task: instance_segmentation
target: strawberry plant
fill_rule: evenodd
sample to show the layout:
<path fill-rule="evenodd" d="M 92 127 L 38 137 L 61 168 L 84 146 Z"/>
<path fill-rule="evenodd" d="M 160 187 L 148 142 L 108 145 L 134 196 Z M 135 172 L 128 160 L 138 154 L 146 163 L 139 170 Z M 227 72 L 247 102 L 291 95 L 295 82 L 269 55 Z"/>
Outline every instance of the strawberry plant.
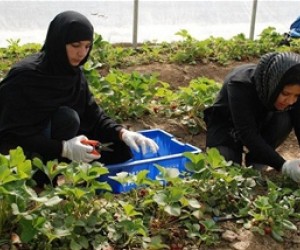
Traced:
<path fill-rule="evenodd" d="M 280 188 L 274 183 L 268 180 L 268 192 L 266 196 L 257 196 L 253 202 L 251 202 L 252 210 L 249 210 L 248 214 L 252 216 L 251 224 L 253 225 L 252 230 L 256 231 L 263 235 L 272 235 L 273 238 L 279 241 L 283 241 L 284 230 L 297 230 L 297 227 L 292 223 L 290 219 L 294 216 L 295 211 L 294 207 L 297 200 L 299 200 L 298 192 L 294 192 L 290 189 L 286 188 Z"/>
<path fill-rule="evenodd" d="M 284 241 L 287 232 L 297 230 L 296 223 L 299 218 L 299 187 L 286 179 L 266 180 L 257 171 L 226 162 L 215 148 L 199 154 L 184 153 L 189 161 L 186 166 L 186 171 L 181 173 L 176 169 L 155 166 L 160 173 L 155 180 L 149 179 L 145 170 L 135 175 L 124 172 L 112 178 L 124 184 L 130 183 L 136 187 L 127 193 L 112 194 L 108 183 L 99 181 L 99 177 L 107 173 L 108 169 L 100 163 L 85 164 L 51 161 L 44 163 L 36 158 L 32 160 L 26 159 L 21 148 L 17 148 L 8 155 L 0 155 L 0 248 L 43 249 L 199 249 L 203 246 L 218 245 L 222 231 L 222 218 L 238 218 L 240 223 L 236 227 L 242 226 L 259 234 L 272 237 L 280 242 Z M 203 109 L 212 103 L 220 87 L 215 81 L 204 77 L 198 77 L 189 82 L 189 86 L 173 89 L 168 82 L 160 82 L 158 74 L 142 74 L 134 71 L 127 74 L 121 70 L 128 66 L 153 62 L 162 63 L 191 64 L 216 62 L 225 65 L 232 61 L 246 60 L 270 51 L 299 51 L 299 42 L 293 39 L 290 47 L 277 47 L 278 42 L 281 37 L 273 28 L 267 28 L 257 40 L 247 40 L 243 34 L 239 34 L 231 39 L 211 38 L 201 41 L 194 38 L 185 29 L 176 33 L 184 39 L 170 43 L 145 43 L 135 50 L 127 46 L 113 45 L 104 40 L 96 33 L 90 60 L 84 66 L 84 73 L 99 105 L 111 116 L 121 122 L 130 119 L 140 118 L 148 115 L 178 119 L 183 128 L 187 128 L 192 136 L 203 129 Z M 18 40 L 11 40 L 8 48 L 0 48 L 0 78 L 4 77 L 10 66 L 18 60 L 40 49 L 41 45 L 29 44 L 20 47 Z M 31 176 L 38 170 L 45 172 L 51 183 L 38 193 Z M 61 180 L 57 186 L 54 182 L 59 174 Z M 103 67 L 108 73 L 101 76 Z"/>

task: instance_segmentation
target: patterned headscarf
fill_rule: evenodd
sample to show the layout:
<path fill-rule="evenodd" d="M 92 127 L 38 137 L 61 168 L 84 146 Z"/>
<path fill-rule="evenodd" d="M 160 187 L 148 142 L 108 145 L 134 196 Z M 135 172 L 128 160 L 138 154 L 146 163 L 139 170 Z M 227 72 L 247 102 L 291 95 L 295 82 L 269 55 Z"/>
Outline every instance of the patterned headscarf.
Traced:
<path fill-rule="evenodd" d="M 254 78 L 257 92 L 260 99 L 267 108 L 272 109 L 275 101 L 285 85 L 290 84 L 300 84 L 300 55 L 290 52 L 284 52 L 280 53 L 276 52 L 272 52 L 262 56 L 257 66 L 254 74 Z"/>

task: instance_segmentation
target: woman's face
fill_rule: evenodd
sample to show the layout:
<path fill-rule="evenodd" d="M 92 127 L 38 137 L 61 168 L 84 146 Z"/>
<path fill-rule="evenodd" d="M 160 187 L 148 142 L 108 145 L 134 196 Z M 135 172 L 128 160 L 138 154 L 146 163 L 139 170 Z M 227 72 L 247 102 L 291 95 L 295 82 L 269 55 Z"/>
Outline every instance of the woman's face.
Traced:
<path fill-rule="evenodd" d="M 79 65 L 82 60 L 86 57 L 91 47 L 91 41 L 78 41 L 80 42 L 75 42 L 68 44 L 66 44 L 66 49 L 68 60 L 70 64 L 71 65 L 75 67 Z"/>
<path fill-rule="evenodd" d="M 286 109 L 297 101 L 299 96 L 300 96 L 300 85 L 298 84 L 288 84 L 290 85 L 286 85 L 280 93 L 276 100 L 274 104 L 274 106 L 277 110 L 282 111 Z"/>

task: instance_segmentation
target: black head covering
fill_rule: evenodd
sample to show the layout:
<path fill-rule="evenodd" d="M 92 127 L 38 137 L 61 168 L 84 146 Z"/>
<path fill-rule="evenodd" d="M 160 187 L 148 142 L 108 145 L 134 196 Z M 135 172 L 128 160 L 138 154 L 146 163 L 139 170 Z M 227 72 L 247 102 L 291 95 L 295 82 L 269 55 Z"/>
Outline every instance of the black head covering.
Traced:
<path fill-rule="evenodd" d="M 59 14 L 52 20 L 49 26 L 46 38 L 46 40 L 42 49 L 45 53 L 47 65 L 44 67 L 51 67 L 52 73 L 57 74 L 61 74 L 67 72 L 72 72 L 73 68 L 69 63 L 66 52 L 66 44 L 74 42 L 90 40 L 92 43 L 93 39 L 93 34 L 94 30 L 92 25 L 86 17 L 79 13 L 74 11 L 67 11 Z M 79 65 L 83 65 L 87 60 L 89 55 L 89 52 L 86 57 Z"/>
<path fill-rule="evenodd" d="M 274 103 L 276 99 L 286 84 L 300 84 L 300 55 L 290 52 L 284 52 L 280 53 L 276 52 L 272 52 L 262 56 L 255 70 L 254 75 L 255 84 L 258 95 L 260 99 L 263 103 L 268 109 L 274 109 Z"/>
<path fill-rule="evenodd" d="M 84 40 L 90 40 L 92 43 L 93 35 L 93 27 L 86 17 L 79 13 L 72 11 L 66 11 L 57 15 L 50 24 L 48 30 L 45 42 L 40 52 L 25 59 L 16 64 L 1 83 L 0 88 L 0 140 L 3 135 L 8 134 L 27 136 L 39 133 L 43 130 L 54 112 L 61 106 L 67 106 L 72 108 L 79 112 L 85 104 L 88 89 L 86 81 L 80 67 L 73 67 L 68 61 L 66 51 L 66 43 Z M 88 59 L 89 53 L 80 64 L 82 65 Z"/>

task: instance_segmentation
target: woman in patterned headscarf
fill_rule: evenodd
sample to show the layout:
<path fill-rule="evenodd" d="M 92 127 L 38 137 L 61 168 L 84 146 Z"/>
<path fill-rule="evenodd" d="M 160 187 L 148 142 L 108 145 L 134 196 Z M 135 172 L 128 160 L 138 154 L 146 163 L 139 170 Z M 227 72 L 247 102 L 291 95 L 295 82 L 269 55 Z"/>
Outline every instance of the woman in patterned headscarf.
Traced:
<path fill-rule="evenodd" d="M 106 115 L 102 109 L 97 105 L 89 88 L 81 67 L 88 59 L 93 43 L 94 28 L 86 17 L 76 11 L 66 11 L 57 15 L 50 23 L 45 42 L 40 52 L 30 56 L 15 65 L 1 83 L 0 92 L 0 153 L 5 154 L 20 145 L 28 157 L 39 156 L 45 161 L 56 159 L 89 162 L 96 160 L 106 164 L 112 164 L 122 162 L 131 158 L 131 149 L 145 153 L 149 149 L 154 152 L 159 148 L 154 141 L 136 132 L 129 131 Z M 87 138 L 103 142 L 113 142 L 112 148 L 113 152 L 101 152 L 101 156 L 92 153 L 94 147 L 81 143 Z"/>
<path fill-rule="evenodd" d="M 272 167 L 291 177 L 295 182 L 300 182 L 300 159 L 290 160 L 285 160 L 281 155 L 276 152 L 276 148 L 284 141 L 293 129 L 300 142 L 300 55 L 288 52 L 280 53 L 273 52 L 262 56 L 258 64 L 249 64 L 238 67 L 228 74 L 214 104 L 205 110 L 205 119 L 207 127 L 206 147 L 216 147 L 227 161 L 231 160 L 236 163 L 242 164 L 243 154 L 245 151 L 245 165 L 259 168 L 264 165 Z"/>

